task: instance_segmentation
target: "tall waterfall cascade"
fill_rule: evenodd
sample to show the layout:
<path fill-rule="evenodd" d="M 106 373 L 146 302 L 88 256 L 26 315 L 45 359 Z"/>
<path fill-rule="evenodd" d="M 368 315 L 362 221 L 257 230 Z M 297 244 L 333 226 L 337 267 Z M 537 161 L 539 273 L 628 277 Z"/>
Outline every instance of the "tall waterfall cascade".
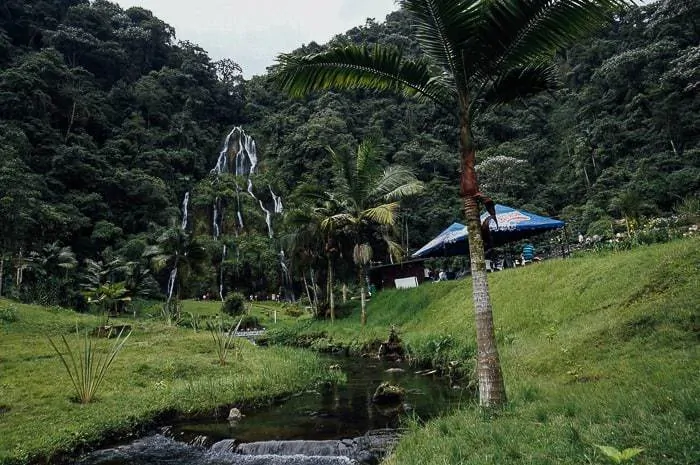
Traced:
<path fill-rule="evenodd" d="M 236 183 L 235 217 L 237 228 L 234 232 L 244 228 L 244 224 L 240 196 L 244 193 L 250 195 L 264 213 L 269 237 L 274 238 L 272 222 L 273 215 L 283 213 L 282 198 L 275 193 L 270 185 L 267 186 L 272 198 L 273 203 L 271 207 L 267 208 L 264 202 L 256 196 L 254 182 L 258 160 L 256 144 L 253 138 L 244 131 L 240 126 L 235 126 L 226 136 L 215 165 L 210 172 L 214 177 L 212 182 L 217 182 L 221 175 L 227 173 L 235 175 Z M 222 199 L 218 197 L 213 202 L 212 231 L 214 239 L 218 240 L 223 232 L 224 220 L 224 207 Z M 283 254 L 281 252 L 280 259 L 284 286 L 291 282 Z M 223 267 L 219 269 L 219 297 L 223 301 L 225 296 L 223 282 Z M 246 187 L 244 192 L 237 182 L 240 177 L 246 177 Z M 222 244 L 222 264 L 227 254 L 227 246 Z"/>

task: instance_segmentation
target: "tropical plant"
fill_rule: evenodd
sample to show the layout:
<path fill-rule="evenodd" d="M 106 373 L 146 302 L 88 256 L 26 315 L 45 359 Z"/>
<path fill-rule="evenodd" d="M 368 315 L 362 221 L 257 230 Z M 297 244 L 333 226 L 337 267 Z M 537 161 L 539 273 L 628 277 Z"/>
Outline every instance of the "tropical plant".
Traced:
<path fill-rule="evenodd" d="M 327 267 L 326 297 L 332 323 L 335 319 L 335 300 L 334 296 L 335 264 L 339 255 L 339 247 L 337 233 L 334 228 L 334 224 L 324 221 L 334 215 L 342 212 L 342 205 L 332 193 L 326 192 L 319 193 L 316 189 L 307 185 L 303 185 L 298 188 L 296 193 L 303 206 L 299 208 L 292 208 L 285 216 L 285 224 L 291 230 L 283 238 L 291 257 L 295 258 L 297 263 L 304 267 L 312 267 L 325 259 Z M 317 316 L 321 314 L 317 307 L 314 312 Z M 314 307 L 314 299 L 309 298 Z"/>
<path fill-rule="evenodd" d="M 78 264 L 76 257 L 70 246 L 62 246 L 57 241 L 44 246 L 40 252 L 30 252 L 27 258 L 30 267 L 35 273 L 43 276 L 54 274 L 61 272 L 65 273 L 76 268 Z"/>
<path fill-rule="evenodd" d="M 230 349 L 235 349 L 234 339 L 243 320 L 242 316 L 234 327 L 233 325 L 226 331 L 222 315 L 220 315 L 215 325 L 211 322 L 207 322 L 207 328 L 212 338 L 217 356 L 219 365 L 224 366 L 226 363 Z"/>
<path fill-rule="evenodd" d="M 637 448 L 628 448 L 621 451 L 615 448 L 616 447 L 594 444 L 594 446 L 600 450 L 611 462 L 617 464 L 621 464 L 629 461 L 636 456 L 641 453 L 645 449 Z"/>
<path fill-rule="evenodd" d="M 93 292 L 103 284 L 110 282 L 118 282 L 125 274 L 126 270 L 126 266 L 120 258 L 116 258 L 106 261 L 100 261 L 89 259 L 84 260 L 84 268 L 81 277 L 81 282 L 80 286 L 83 291 L 87 293 Z"/>
<path fill-rule="evenodd" d="M 123 328 L 112 342 L 94 342 L 85 330 L 81 337 L 81 333 L 76 327 L 75 338 L 75 345 L 72 349 L 65 336 L 61 335 L 63 353 L 53 340 L 49 338 L 50 345 L 59 356 L 69 376 L 79 402 L 84 404 L 89 403 L 93 400 L 97 391 L 104 380 L 111 365 L 131 334 L 130 330 L 125 336 Z"/>
<path fill-rule="evenodd" d="M 373 252 L 370 242 L 375 234 L 380 234 L 391 256 L 399 257 L 404 253 L 398 243 L 394 242 L 387 233 L 387 228 L 392 228 L 396 223 L 400 200 L 421 193 L 424 188 L 423 183 L 417 179 L 411 170 L 398 165 L 392 165 L 383 170 L 380 160 L 380 155 L 374 139 L 367 139 L 359 144 L 355 155 L 345 152 L 337 153 L 328 147 L 335 168 L 334 189 L 333 193 L 325 193 L 326 199 L 334 199 L 340 211 L 321 220 L 320 226 L 330 239 L 335 234 L 340 234 L 349 238 L 353 245 L 353 260 L 358 271 L 361 296 L 361 324 L 366 325 L 366 274 Z"/>
<path fill-rule="evenodd" d="M 556 50 L 595 30 L 608 21 L 616 10 L 630 4 L 629 0 L 400 0 L 400 4 L 412 17 L 415 24 L 415 35 L 426 57 L 415 60 L 406 59 L 401 50 L 390 46 L 341 46 L 319 53 L 304 56 L 285 54 L 279 56 L 280 65 L 274 77 L 281 87 L 294 96 L 302 96 L 314 91 L 334 88 L 387 90 L 433 102 L 451 114 L 458 126 L 461 164 L 460 190 L 469 234 L 478 352 L 477 370 L 481 406 L 498 406 L 506 402 L 505 389 L 497 350 L 485 264 L 485 255 L 479 219 L 479 201 L 489 204 L 480 193 L 475 170 L 476 149 L 472 129 L 475 118 L 491 107 L 503 104 L 555 86 L 555 72 L 548 64 Z"/>
<path fill-rule="evenodd" d="M 121 259 L 117 258 L 106 263 L 89 259 L 85 259 L 85 268 L 82 275 L 82 281 L 81 286 L 83 296 L 87 299 L 87 303 L 97 308 L 103 315 L 103 323 L 106 324 L 110 313 L 115 314 L 119 312 L 119 307 L 122 303 L 131 301 L 130 291 L 126 287 L 126 283 L 122 281 L 114 282 L 113 281 L 124 275 L 126 269 Z"/>
<path fill-rule="evenodd" d="M 120 309 L 120 305 L 126 302 L 131 302 L 131 297 L 128 290 L 125 286 L 125 282 L 113 283 L 106 282 L 93 290 L 85 293 L 87 298 L 88 304 L 96 306 L 104 316 L 104 324 L 106 324 L 109 316 L 118 314 Z"/>

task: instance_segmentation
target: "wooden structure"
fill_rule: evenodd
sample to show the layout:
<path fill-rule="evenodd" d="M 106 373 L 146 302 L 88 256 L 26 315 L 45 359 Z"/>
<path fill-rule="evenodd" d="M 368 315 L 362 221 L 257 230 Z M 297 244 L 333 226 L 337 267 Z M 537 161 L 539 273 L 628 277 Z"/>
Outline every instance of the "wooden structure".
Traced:
<path fill-rule="evenodd" d="M 394 264 L 387 264 L 370 267 L 368 275 L 370 283 L 378 289 L 388 289 L 395 288 L 395 279 L 403 278 L 416 277 L 419 284 L 425 280 L 424 263 L 425 259 L 417 259 Z"/>

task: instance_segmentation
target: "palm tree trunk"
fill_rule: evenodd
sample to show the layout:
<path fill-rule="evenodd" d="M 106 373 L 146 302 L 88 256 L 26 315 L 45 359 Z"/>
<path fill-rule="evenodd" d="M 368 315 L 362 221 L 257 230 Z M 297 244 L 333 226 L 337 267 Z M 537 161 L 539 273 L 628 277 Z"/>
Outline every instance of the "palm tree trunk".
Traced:
<path fill-rule="evenodd" d="M 482 407 L 498 407 L 506 403 L 506 392 L 500 364 L 494 328 L 491 302 L 486 271 L 485 254 L 480 224 L 479 207 L 477 200 L 478 189 L 475 168 L 475 153 L 468 118 L 464 111 L 460 123 L 460 146 L 462 158 L 462 171 L 460 183 L 460 193 L 463 199 L 465 215 L 468 231 L 475 316 L 475 324 L 477 343 L 477 374 L 479 386 L 479 402 Z"/>
<path fill-rule="evenodd" d="M 3 288 L 4 272 L 4 263 L 5 259 L 3 253 L 0 253 L 0 298 L 2 295 Z"/>
<path fill-rule="evenodd" d="M 317 315 L 317 309 L 314 305 L 314 303 L 313 299 L 311 295 L 310 288 L 307 280 L 305 274 L 302 274 L 303 278 L 303 280 L 310 305 L 313 311 L 314 316 L 316 317 Z"/>
<path fill-rule="evenodd" d="M 364 327 L 366 324 L 367 319 L 366 312 L 366 301 L 365 280 L 364 265 L 360 265 L 360 278 L 361 300 L 361 325 Z"/>
<path fill-rule="evenodd" d="M 332 259 L 329 256 L 328 263 L 328 292 L 329 298 L 330 312 L 331 322 L 333 323 L 335 319 L 335 307 L 333 285 L 334 287 L 333 263 Z"/>
<path fill-rule="evenodd" d="M 18 264 L 16 272 L 16 285 L 18 292 L 21 288 L 21 287 L 23 280 L 23 252 L 21 248 L 20 249 L 18 255 Z"/>
<path fill-rule="evenodd" d="M 313 305 L 315 309 L 317 316 L 321 316 L 320 311 L 318 299 L 318 293 L 316 284 L 315 279 L 315 272 L 313 268 L 312 268 L 310 272 L 311 286 L 313 293 Z"/>
<path fill-rule="evenodd" d="M 343 303 L 346 303 L 347 301 L 348 288 L 347 283 L 343 283 L 342 289 L 342 293 Z"/>

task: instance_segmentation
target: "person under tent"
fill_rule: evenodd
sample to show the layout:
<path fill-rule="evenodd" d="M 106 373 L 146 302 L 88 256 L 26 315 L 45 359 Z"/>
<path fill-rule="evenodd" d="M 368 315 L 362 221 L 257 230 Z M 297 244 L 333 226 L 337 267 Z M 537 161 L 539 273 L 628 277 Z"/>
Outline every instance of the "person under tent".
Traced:
<path fill-rule="evenodd" d="M 535 249 L 533 245 L 528 241 L 523 247 L 521 255 L 521 264 L 525 265 L 524 264 L 532 262 L 535 258 Z"/>

